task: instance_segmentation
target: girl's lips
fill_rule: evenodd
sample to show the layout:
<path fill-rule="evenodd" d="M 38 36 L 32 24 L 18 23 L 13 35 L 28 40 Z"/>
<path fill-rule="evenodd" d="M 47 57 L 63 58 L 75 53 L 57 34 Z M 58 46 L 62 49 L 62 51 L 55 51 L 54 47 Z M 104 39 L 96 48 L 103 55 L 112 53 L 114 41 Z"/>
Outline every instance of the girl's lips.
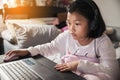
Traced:
<path fill-rule="evenodd" d="M 72 36 L 75 36 L 73 33 Z"/>
<path fill-rule="evenodd" d="M 76 35 L 75 34 L 71 34 L 73 38 L 74 37 L 75 39 Z"/>
<path fill-rule="evenodd" d="M 77 36 L 72 32 L 69 33 L 74 37 Z"/>
<path fill-rule="evenodd" d="M 74 36 L 76 35 L 74 33 L 70 33 Z"/>

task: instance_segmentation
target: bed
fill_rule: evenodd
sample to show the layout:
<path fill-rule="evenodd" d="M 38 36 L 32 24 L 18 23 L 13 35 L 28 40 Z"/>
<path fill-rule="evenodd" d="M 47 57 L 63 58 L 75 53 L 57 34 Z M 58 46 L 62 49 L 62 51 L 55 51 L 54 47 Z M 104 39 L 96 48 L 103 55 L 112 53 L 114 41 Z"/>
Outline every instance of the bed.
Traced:
<path fill-rule="evenodd" d="M 4 47 L 4 52 L 8 52 L 10 50 L 18 49 L 22 48 L 26 48 L 32 46 L 34 46 L 39 44 L 43 44 L 49 42 L 55 38 L 61 31 L 54 26 L 56 25 L 53 25 L 54 20 L 56 20 L 57 16 L 58 13 L 62 13 L 66 11 L 66 9 L 65 8 L 53 7 L 39 6 L 35 6 L 37 7 L 25 7 L 11 8 L 7 8 L 5 9 L 5 13 L 3 14 L 4 22 L 6 25 L 7 29 L 2 32 L 1 35 L 3 39 Z"/>

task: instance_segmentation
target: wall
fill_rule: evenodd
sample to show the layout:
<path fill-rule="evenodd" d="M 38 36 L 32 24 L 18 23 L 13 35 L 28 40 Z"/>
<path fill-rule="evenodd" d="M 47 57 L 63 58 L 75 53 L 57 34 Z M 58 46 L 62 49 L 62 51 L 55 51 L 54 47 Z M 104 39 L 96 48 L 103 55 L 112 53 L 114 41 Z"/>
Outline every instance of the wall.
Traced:
<path fill-rule="evenodd" d="M 107 25 L 113 26 L 117 26 L 120 27 L 120 0 L 93 0 L 96 2 L 100 9 L 103 17 L 106 24 Z"/>

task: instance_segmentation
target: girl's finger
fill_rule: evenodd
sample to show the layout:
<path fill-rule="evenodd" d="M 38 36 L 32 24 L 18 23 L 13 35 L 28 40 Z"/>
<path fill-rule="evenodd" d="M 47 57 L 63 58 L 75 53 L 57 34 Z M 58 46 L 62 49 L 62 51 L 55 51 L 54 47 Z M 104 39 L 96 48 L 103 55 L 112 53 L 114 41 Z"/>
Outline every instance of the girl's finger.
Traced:
<path fill-rule="evenodd" d="M 69 67 L 67 67 L 65 68 L 60 70 L 61 72 L 65 71 L 69 71 Z"/>
<path fill-rule="evenodd" d="M 69 66 L 66 64 L 59 64 L 61 65 L 57 65 L 54 67 L 58 70 L 62 71 L 66 71 L 70 70 Z"/>

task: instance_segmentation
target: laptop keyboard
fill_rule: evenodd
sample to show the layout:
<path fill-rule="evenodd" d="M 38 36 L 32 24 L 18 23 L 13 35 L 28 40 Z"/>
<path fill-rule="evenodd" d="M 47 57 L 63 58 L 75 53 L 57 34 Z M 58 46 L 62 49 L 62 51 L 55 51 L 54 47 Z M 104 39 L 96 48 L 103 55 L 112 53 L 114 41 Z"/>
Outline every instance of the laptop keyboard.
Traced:
<path fill-rule="evenodd" d="M 21 62 L 16 62 L 18 61 L 11 63 L 13 64 L 8 64 L 0 66 L 0 67 L 5 73 L 6 75 L 7 73 L 7 77 L 8 76 L 10 80 L 44 80 L 42 79 L 41 78 L 41 77 L 33 71 L 26 66 Z"/>

